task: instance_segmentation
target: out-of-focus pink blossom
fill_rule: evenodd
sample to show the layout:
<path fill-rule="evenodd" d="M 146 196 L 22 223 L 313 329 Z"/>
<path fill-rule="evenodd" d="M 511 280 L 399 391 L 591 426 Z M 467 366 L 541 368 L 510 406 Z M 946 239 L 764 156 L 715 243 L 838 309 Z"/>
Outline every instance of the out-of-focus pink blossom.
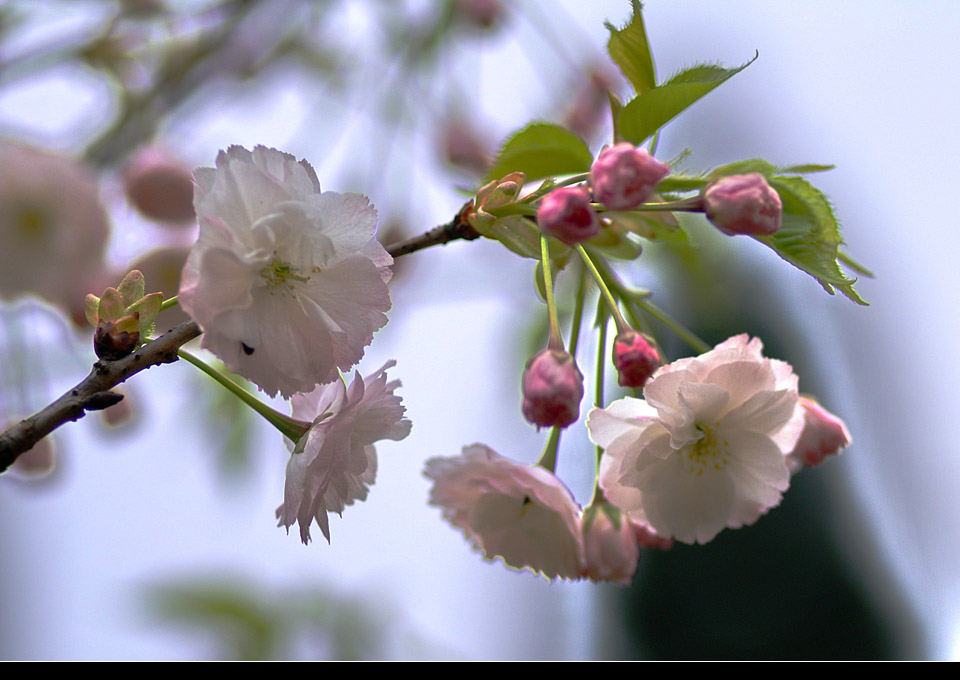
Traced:
<path fill-rule="evenodd" d="M 769 235 L 777 232 L 781 226 L 782 212 L 782 204 L 778 193 L 769 185 L 764 177 L 756 172 L 745 175 L 733 175 L 724 177 L 715 181 L 706 187 L 703 194 L 704 209 L 709 220 L 725 234 Z"/>
<path fill-rule="evenodd" d="M 251 152 L 235 145 L 217 156 L 217 168 L 201 168 L 196 171 L 195 207 L 200 223 L 200 238 L 187 259 L 180 286 L 180 303 L 204 331 L 202 345 L 219 356 L 230 370 L 249 379 L 270 395 L 280 392 L 285 398 L 337 379 L 341 370 L 348 370 L 360 360 L 375 331 L 385 325 L 391 303 L 387 285 L 392 259 L 374 237 L 378 215 L 364 195 L 321 192 L 318 179 L 309 164 L 279 151 L 259 146 Z"/>
<path fill-rule="evenodd" d="M 661 364 L 660 355 L 651 339 L 643 334 L 633 330 L 618 334 L 614 342 L 613 361 L 618 373 L 618 382 L 620 386 L 637 388 L 643 386 L 647 380 Z"/>
<path fill-rule="evenodd" d="M 444 518 L 457 528 L 490 560 L 500 558 L 510 567 L 538 572 L 549 578 L 580 579 L 585 569 L 579 508 L 568 489 L 553 475 L 539 466 L 522 465 L 506 459 L 481 443 L 463 448 L 462 456 L 450 458 L 433 458 L 427 461 L 424 475 L 434 482 L 429 503 L 442 508 Z"/>
<path fill-rule="evenodd" d="M 825 409 L 811 397 L 800 396 L 800 401 L 804 414 L 804 426 L 795 448 L 789 455 L 788 464 L 794 472 L 803 466 L 812 467 L 820 464 L 829 456 L 838 454 L 841 450 L 850 444 L 852 440 L 849 430 L 843 420 Z"/>
<path fill-rule="evenodd" d="M 85 294 L 99 283 L 105 269 L 103 258 L 109 231 L 107 216 L 100 202 L 97 184 L 93 174 L 72 159 L 0 140 L 0 297 L 11 298 L 27 293 L 34 293 L 72 313 L 82 309 Z"/>
<path fill-rule="evenodd" d="M 149 147 L 140 151 L 126 167 L 123 174 L 123 186 L 128 199 L 141 214 L 152 220 L 177 225 L 190 225 L 195 217 L 193 201 L 194 186 L 192 174 L 186 166 L 161 149 L 154 147 Z"/>
<path fill-rule="evenodd" d="M 579 407 L 584 394 L 583 377 L 571 355 L 563 351 L 547 349 L 538 353 L 528 361 L 522 377 L 522 390 L 523 396 L 522 411 L 526 419 L 539 427 L 566 427 L 579 419 Z"/>
<path fill-rule="evenodd" d="M 586 566 L 584 572 L 584 576 L 594 581 L 608 581 L 629 586 L 636 572 L 640 552 L 634 526 L 629 520 L 627 516 L 612 506 L 605 506 L 588 509 L 583 520 L 585 556 Z"/>
<path fill-rule="evenodd" d="M 624 398 L 589 414 L 587 424 L 592 441 L 605 449 L 601 460 L 600 483 L 609 502 L 628 512 L 632 520 L 661 536 L 689 543 L 706 543 L 725 527 L 736 528 L 751 524 L 780 501 L 791 480 L 786 457 L 795 448 L 805 417 L 797 392 L 797 378 L 789 364 L 762 356 L 762 342 L 741 334 L 731 338 L 701 356 L 679 360 L 660 368 L 643 387 L 644 399 Z"/>
<path fill-rule="evenodd" d="M 345 507 L 366 499 L 369 487 L 376 479 L 377 461 L 374 443 L 384 439 L 401 440 L 409 434 L 412 422 L 402 417 L 405 411 L 400 398 L 393 393 L 400 385 L 399 381 L 387 382 L 386 371 L 396 363 L 392 361 L 364 380 L 357 374 L 348 389 L 342 380 L 318 387 L 311 393 L 294 395 L 291 401 L 293 418 L 311 423 L 309 430 L 297 441 L 287 468 L 283 503 L 277 512 L 279 524 L 288 528 L 295 522 L 299 524 L 301 540 L 306 544 L 310 539 L 310 525 L 315 520 L 326 539 L 330 541 L 328 512 L 342 513 Z"/>
<path fill-rule="evenodd" d="M 590 204 L 589 196 L 585 190 L 579 187 L 562 187 L 549 192 L 542 200 L 538 209 L 537 218 L 540 229 L 548 235 L 556 238 L 569 245 L 573 245 L 588 240 L 599 233 L 601 225 L 597 214 Z"/>
<path fill-rule="evenodd" d="M 670 168 L 650 155 L 646 150 L 637 148 L 627 142 L 622 142 L 604 150 L 592 166 L 590 172 L 590 182 L 595 199 L 611 210 L 629 210 L 643 204 L 655 193 L 657 185 L 669 174 Z"/>

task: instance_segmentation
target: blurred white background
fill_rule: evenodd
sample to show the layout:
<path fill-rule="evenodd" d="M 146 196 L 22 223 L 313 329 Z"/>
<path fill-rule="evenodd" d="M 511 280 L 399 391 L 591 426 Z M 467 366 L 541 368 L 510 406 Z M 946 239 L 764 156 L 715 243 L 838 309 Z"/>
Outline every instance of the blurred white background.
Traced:
<path fill-rule="evenodd" d="M 314 588 L 381 627 L 383 658 L 591 658 L 618 654 L 618 633 L 607 606 L 624 591 L 608 585 L 554 583 L 484 562 L 426 501 L 429 483 L 419 473 L 426 457 L 451 456 L 475 440 L 526 463 L 536 460 L 544 441 L 519 413 L 519 379 L 529 338 L 527 322 L 542 310 L 532 285 L 533 267 L 490 242 L 457 243 L 412 255 L 398 273 L 390 324 L 377 335 L 359 369 L 368 374 L 393 357 L 414 432 L 405 441 L 379 444 L 380 471 L 369 499 L 331 520 L 332 541 L 304 545 L 275 525 L 287 453 L 278 435 L 257 423 L 250 474 L 225 482 L 216 458 L 217 441 L 202 429 L 204 393 L 189 366 L 164 367 L 136 377 L 129 391 L 144 406 L 134 433 L 108 432 L 92 418 L 58 431 L 59 467 L 43 484 L 0 477 L 0 527 L 5 577 L 0 588 L 0 653 L 6 659 L 203 658 L 216 654 L 212 636 L 157 621 L 145 596 L 145 587 L 198 578 L 251 585 L 267 599 L 282 600 Z M 957 409 L 960 368 L 951 351 L 960 344 L 955 297 L 959 240 L 952 203 L 958 180 L 960 98 L 954 64 L 960 63 L 960 11 L 955 3 L 649 0 L 644 15 L 660 78 L 700 60 L 738 66 L 760 51 L 757 61 L 668 126 L 658 154 L 667 159 L 691 147 L 690 170 L 758 156 L 778 164 L 833 163 L 838 169 L 811 179 L 833 199 L 850 252 L 879 275 L 857 283 L 870 308 L 824 294 L 817 284 L 753 243 L 737 244 L 785 315 L 796 318 L 833 398 L 828 406 L 845 418 L 856 440 L 842 457 L 813 472 L 830 480 L 839 536 L 870 591 L 894 617 L 905 604 L 923 636 L 910 653 L 927 658 L 960 657 Z M 191 164 L 208 166 L 227 144 L 274 146 L 311 160 L 325 189 L 367 192 L 381 210 L 381 229 L 401 220 L 414 233 L 448 221 L 463 202 L 438 159 L 435 124 L 410 112 L 400 124 L 378 118 L 384 84 L 395 77 L 434 120 L 450 114 L 440 104 L 455 93 L 462 115 L 482 112 L 483 132 L 494 142 L 534 118 L 562 119 L 578 77 L 604 60 L 605 20 L 621 26 L 629 17 L 629 3 L 519 0 L 506 6 L 497 30 L 459 35 L 431 77 L 406 84 L 401 73 L 367 53 L 372 2 L 328 2 L 344 52 L 359 60 L 348 101 L 292 70 L 272 69 L 244 92 L 188 102 L 160 129 L 160 138 Z M 112 116 L 115 94 L 88 69 L 71 66 L 0 86 L 0 136 L 74 153 Z M 29 2 L 37 24 L 17 35 L 36 44 L 96 27 L 110 9 L 108 2 Z M 46 391 L 52 398 L 85 375 L 88 349 L 63 349 L 62 329 L 33 311 L 37 326 L 49 330 Z M 124 207 L 108 175 L 103 198 L 113 203 L 114 254 L 130 256 L 159 232 Z M 581 432 L 564 438 L 559 471 L 582 503 L 589 501 L 589 446 Z M 272 21 L 293 22 L 305 7 L 283 0 L 265 14 Z M 307 630 L 292 646 L 306 656 L 326 650 Z M 431 2 L 406 3 L 412 13 L 430 14 Z M 0 56 L 16 53 L 19 45 L 0 42 Z"/>

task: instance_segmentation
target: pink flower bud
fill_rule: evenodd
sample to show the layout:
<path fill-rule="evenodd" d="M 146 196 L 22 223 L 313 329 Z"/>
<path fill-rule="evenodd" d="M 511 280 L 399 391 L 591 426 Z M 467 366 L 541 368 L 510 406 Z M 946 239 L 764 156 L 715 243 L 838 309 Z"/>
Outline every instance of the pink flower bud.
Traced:
<path fill-rule="evenodd" d="M 188 224 L 193 222 L 195 215 L 193 204 L 193 181 L 191 172 L 186 166 L 171 158 L 164 152 L 155 148 L 149 148 L 142 151 L 125 169 L 123 177 L 124 190 L 128 198 L 140 213 L 149 219 L 172 224 Z"/>
<path fill-rule="evenodd" d="M 566 427 L 578 420 L 580 403 L 584 394 L 583 377 L 571 355 L 562 351 L 548 349 L 540 352 L 530 359 L 526 366 L 522 379 L 523 404 L 522 411 L 526 419 L 539 427 L 550 426 Z"/>
<path fill-rule="evenodd" d="M 803 429 L 795 447 L 788 457 L 788 466 L 797 471 L 801 465 L 811 467 L 818 465 L 828 456 L 837 454 L 843 448 L 850 444 L 851 436 L 844 422 L 839 418 L 822 407 L 812 398 L 801 396 L 799 400 L 804 412 L 804 422 Z"/>
<path fill-rule="evenodd" d="M 629 521 L 626 515 L 613 510 L 620 515 L 617 527 L 603 507 L 594 511 L 589 522 L 584 524 L 585 576 L 594 581 L 609 581 L 628 586 L 632 583 L 639 559 L 639 548 L 633 525 Z"/>
<path fill-rule="evenodd" d="M 590 171 L 590 181 L 596 200 L 611 210 L 628 210 L 636 207 L 647 201 L 655 192 L 657 185 L 669 172 L 669 166 L 655 159 L 645 150 L 636 148 L 630 143 L 624 142 L 605 149 L 594 163 Z"/>
<path fill-rule="evenodd" d="M 778 193 L 769 185 L 764 177 L 756 172 L 745 175 L 733 175 L 724 177 L 708 185 L 703 193 L 704 207 L 708 219 L 725 234 L 769 235 L 778 231 L 781 225 L 782 205 Z"/>
<path fill-rule="evenodd" d="M 654 344 L 648 336 L 633 330 L 620 333 L 615 339 L 613 353 L 613 361 L 618 371 L 618 385 L 625 387 L 642 387 L 648 379 L 661 364 L 661 358 Z"/>
<path fill-rule="evenodd" d="M 569 245 L 573 245 L 589 239 L 598 234 L 600 229 L 599 217 L 591 206 L 588 194 L 584 189 L 577 187 L 562 187 L 552 191 L 543 198 L 537 213 L 538 224 L 543 232 L 560 240 Z"/>

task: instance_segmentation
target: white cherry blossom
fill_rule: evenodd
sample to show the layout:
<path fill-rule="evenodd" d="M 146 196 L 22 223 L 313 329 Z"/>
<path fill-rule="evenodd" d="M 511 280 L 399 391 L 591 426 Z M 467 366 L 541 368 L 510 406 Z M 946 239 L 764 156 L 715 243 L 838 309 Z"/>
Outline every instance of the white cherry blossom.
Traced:
<path fill-rule="evenodd" d="M 203 346 L 218 355 L 231 370 L 249 379 L 270 395 L 280 392 L 285 398 L 337 379 L 340 370 L 348 370 L 359 361 L 374 332 L 386 324 L 390 300 L 387 286 L 392 258 L 374 238 L 378 215 L 365 196 L 322 191 L 311 165 L 283 152 L 258 146 L 252 152 L 235 145 L 217 156 L 217 168 L 198 168 L 194 202 L 200 225 L 200 236 L 185 265 L 180 290 L 180 303 L 204 331 Z"/>
<path fill-rule="evenodd" d="M 570 492 L 554 475 L 540 466 L 518 464 L 501 456 L 482 443 L 463 448 L 462 457 L 428 459 L 424 475 L 434 482 L 429 503 L 442 508 L 444 518 L 457 528 L 490 560 L 499 557 L 510 567 L 538 572 L 549 578 L 580 579 L 585 570 L 584 551 L 580 520 L 580 509 Z"/>
<path fill-rule="evenodd" d="M 736 528 L 752 523 L 780 501 L 791 480 L 786 456 L 793 451 L 803 425 L 803 411 L 797 395 L 797 377 L 787 363 L 763 357 L 761 341 L 739 334 L 698 357 L 682 359 L 660 368 L 643 388 L 644 399 L 625 398 L 590 413 L 587 423 L 592 441 L 605 449 L 601 462 L 600 483 L 609 501 L 628 512 L 634 521 L 661 536 L 689 543 L 706 543 L 725 527 Z"/>
<path fill-rule="evenodd" d="M 318 387 L 309 394 L 297 394 L 292 399 L 292 418 L 312 423 L 311 427 L 297 442 L 287 467 L 283 505 L 276 511 L 280 525 L 289 528 L 295 521 L 299 524 L 301 539 L 306 544 L 310 539 L 310 526 L 314 519 L 329 543 L 328 512 L 342 513 L 345 507 L 366 499 L 369 487 L 375 481 L 377 465 L 374 443 L 384 439 L 401 440 L 411 431 L 411 421 L 402 418 L 405 410 L 394 390 L 400 386 L 399 381 L 387 381 L 386 370 L 396 364 L 392 361 L 364 380 L 357 374 L 348 389 L 342 380 Z"/>

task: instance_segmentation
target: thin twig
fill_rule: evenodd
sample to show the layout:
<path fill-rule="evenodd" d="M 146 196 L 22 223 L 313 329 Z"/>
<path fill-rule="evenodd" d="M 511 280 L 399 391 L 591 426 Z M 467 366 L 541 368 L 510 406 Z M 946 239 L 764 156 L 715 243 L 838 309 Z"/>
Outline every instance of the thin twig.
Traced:
<path fill-rule="evenodd" d="M 89 411 L 101 410 L 119 402 L 123 396 L 109 390 L 141 371 L 156 365 L 177 361 L 177 350 L 184 344 L 199 335 L 201 331 L 195 322 L 188 320 L 164 335 L 144 345 L 132 354 L 116 361 L 99 361 L 95 363 L 89 375 L 72 389 L 43 409 L 13 426 L 0 435 L 0 472 L 5 471 L 19 455 L 29 450 L 44 437 L 66 422 L 79 420 Z"/>
<path fill-rule="evenodd" d="M 474 240 L 482 236 L 466 221 L 466 215 L 473 206 L 473 201 L 468 201 L 457 215 L 448 223 L 437 227 L 420 235 L 392 245 L 386 250 L 395 258 L 436 245 L 444 245 L 451 241 L 460 239 L 465 240 Z"/>

